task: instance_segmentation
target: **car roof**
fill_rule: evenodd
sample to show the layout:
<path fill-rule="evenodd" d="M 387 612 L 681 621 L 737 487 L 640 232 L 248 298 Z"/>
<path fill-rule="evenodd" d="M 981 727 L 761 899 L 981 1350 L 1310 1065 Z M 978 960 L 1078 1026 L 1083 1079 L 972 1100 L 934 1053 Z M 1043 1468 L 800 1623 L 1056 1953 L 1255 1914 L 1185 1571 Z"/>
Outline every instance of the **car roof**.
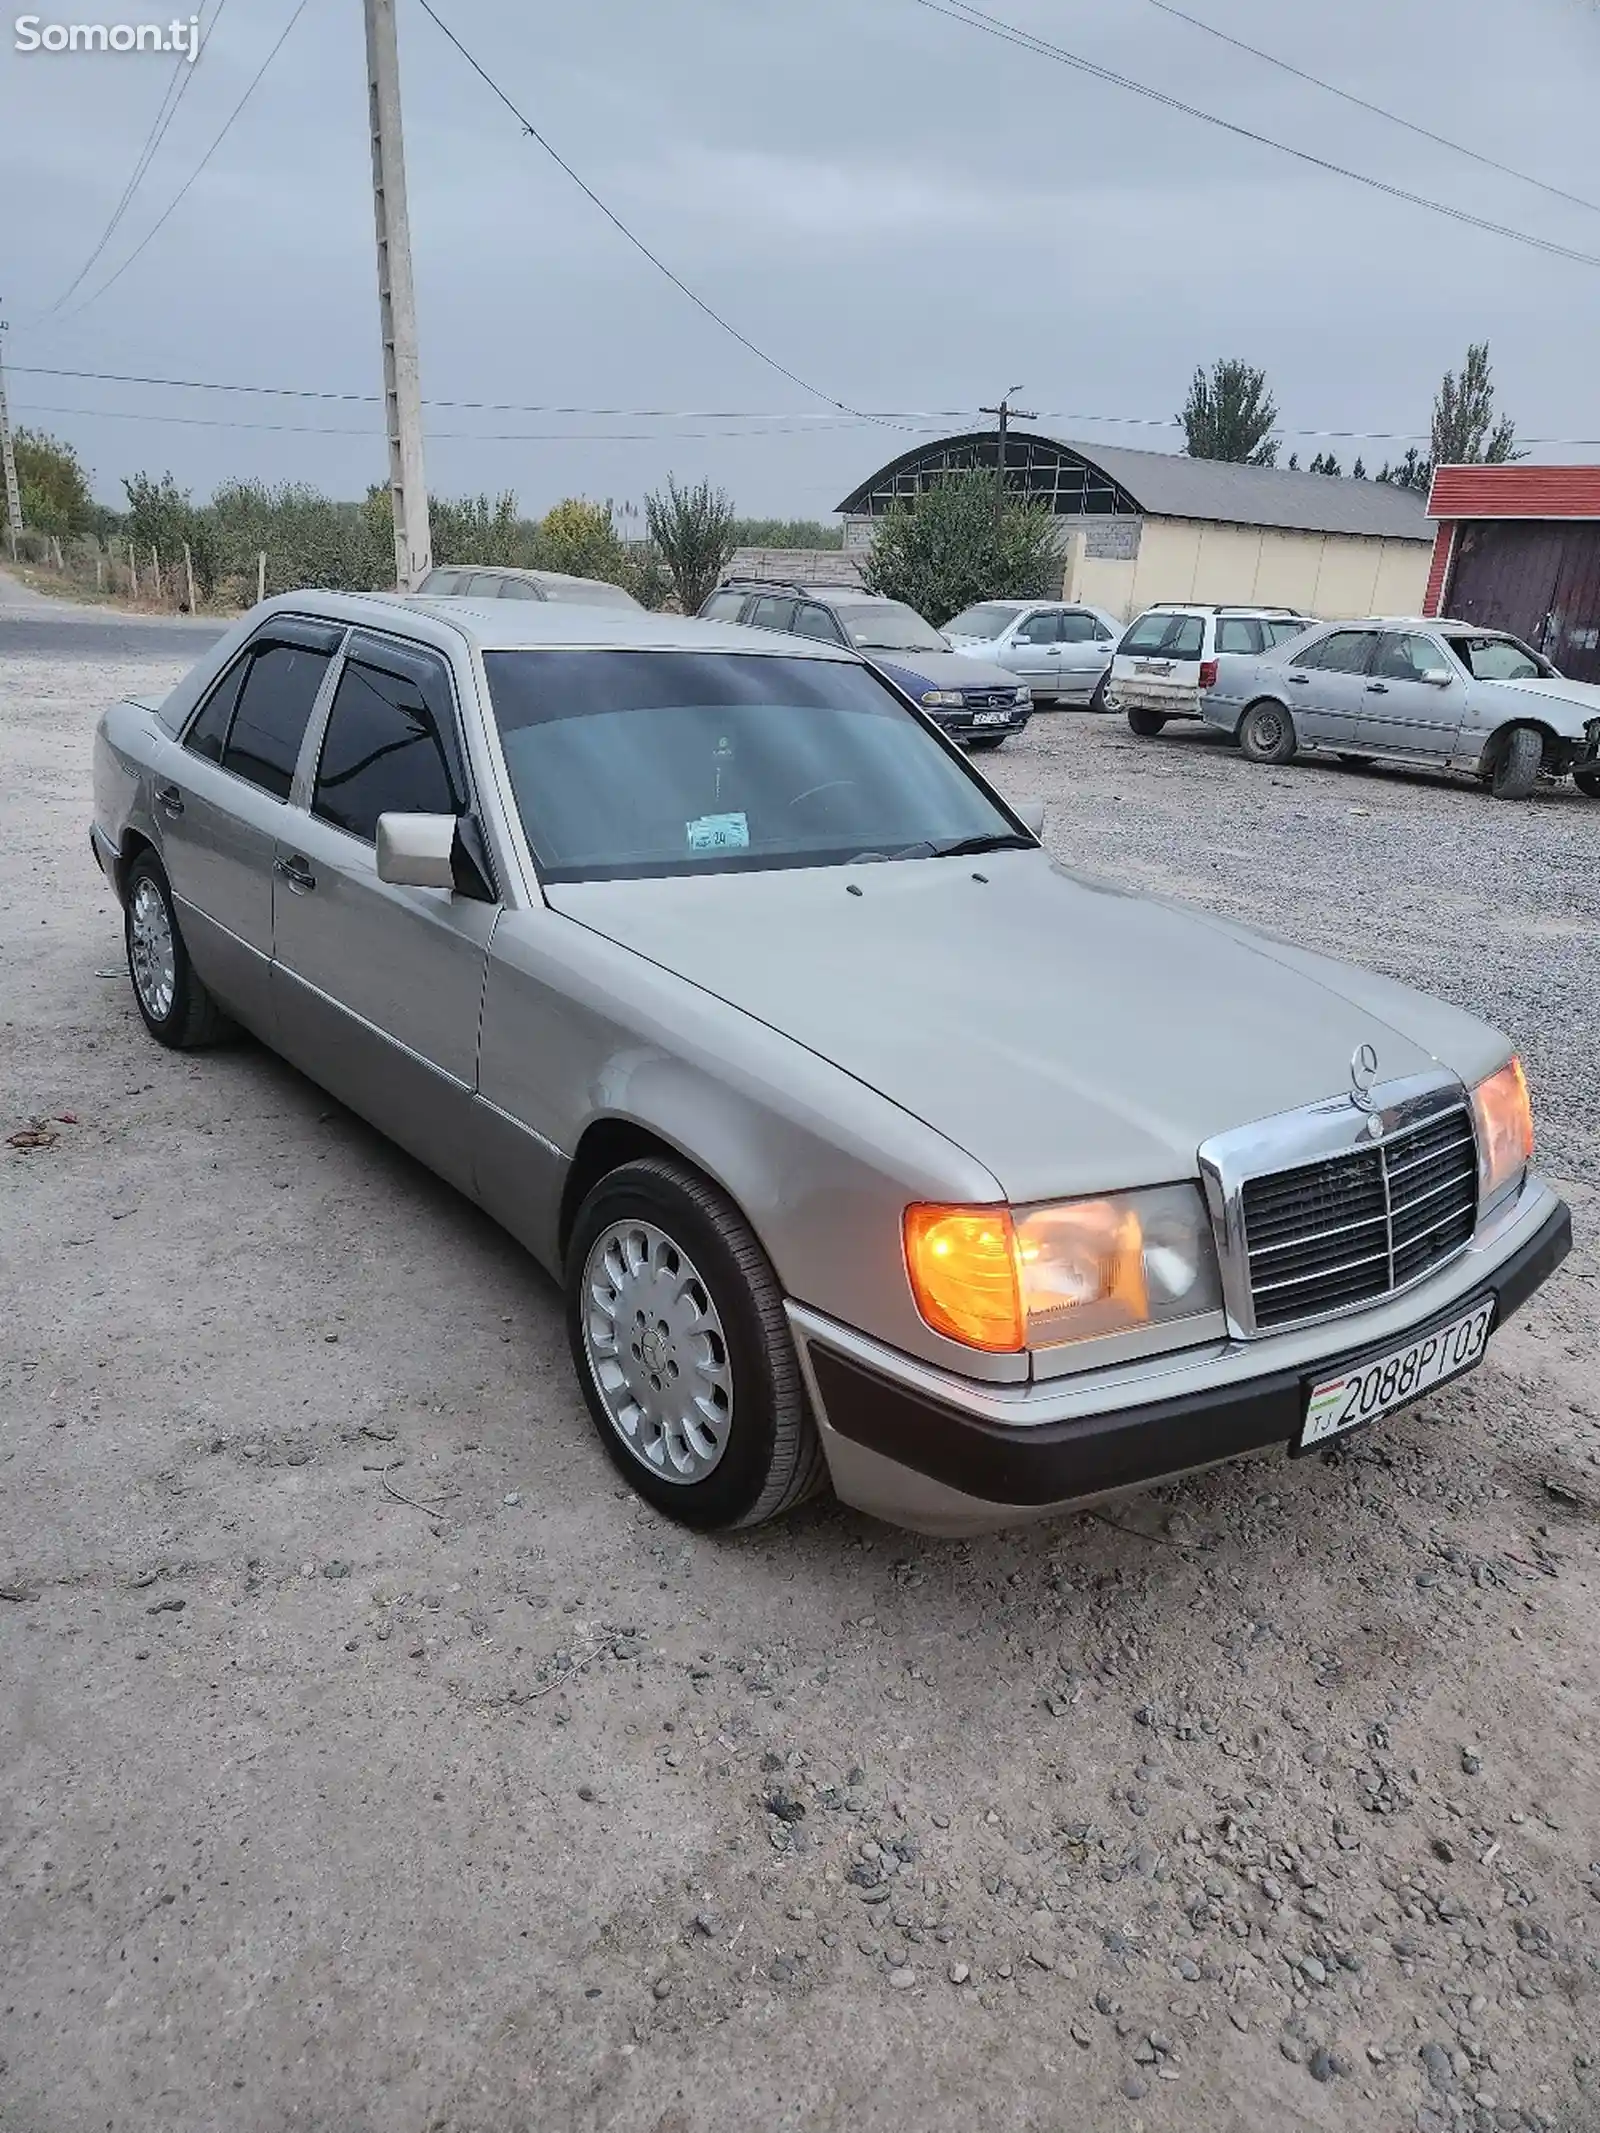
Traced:
<path fill-rule="evenodd" d="M 462 636 L 482 651 L 553 648 L 571 649 L 724 651 L 752 656 L 799 656 L 852 661 L 858 656 L 843 647 L 749 630 L 743 626 L 622 608 L 564 601 L 560 603 L 476 601 L 469 596 L 360 594 L 308 589 L 275 597 L 243 618 L 252 628 L 272 613 L 309 615 L 381 631 L 402 627 L 419 640 L 445 646 Z"/>
<path fill-rule="evenodd" d="M 1224 604 L 1162 602 L 1154 603 L 1141 613 L 1173 613 L 1204 616 L 1220 616 L 1256 618 L 1278 618 L 1304 620 L 1309 627 L 1317 618 L 1302 615 L 1301 611 L 1284 605 Z"/>

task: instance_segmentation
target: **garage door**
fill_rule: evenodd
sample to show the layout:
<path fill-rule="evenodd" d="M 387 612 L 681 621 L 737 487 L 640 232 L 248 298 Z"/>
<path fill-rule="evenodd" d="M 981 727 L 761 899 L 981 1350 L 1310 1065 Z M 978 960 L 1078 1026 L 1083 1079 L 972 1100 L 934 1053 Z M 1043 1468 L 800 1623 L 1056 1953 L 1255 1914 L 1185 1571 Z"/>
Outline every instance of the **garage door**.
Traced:
<path fill-rule="evenodd" d="M 1511 631 L 1547 654 L 1564 674 L 1579 680 L 1600 682 L 1600 527 L 1590 524 L 1562 526 L 1478 522 L 1461 527 L 1444 610 L 1451 617 Z"/>

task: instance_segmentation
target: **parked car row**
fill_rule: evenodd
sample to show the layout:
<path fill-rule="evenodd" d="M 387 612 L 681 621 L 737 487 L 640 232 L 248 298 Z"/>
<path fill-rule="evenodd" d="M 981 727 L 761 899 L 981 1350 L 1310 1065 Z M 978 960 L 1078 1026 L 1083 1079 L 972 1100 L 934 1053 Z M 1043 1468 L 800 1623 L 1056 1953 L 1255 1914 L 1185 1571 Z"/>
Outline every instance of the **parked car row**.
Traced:
<path fill-rule="evenodd" d="M 1330 753 L 1361 767 L 1376 762 L 1465 772 L 1480 779 L 1497 798 L 1526 799 L 1539 784 L 1569 776 L 1585 794 L 1600 799 L 1600 686 L 1567 680 L 1541 655 L 1510 634 L 1444 619 L 1405 617 L 1300 625 L 1268 648 L 1236 649 L 1220 635 L 1203 643 L 1194 610 L 1172 608 L 1141 616 L 1120 645 L 1108 691 L 1135 733 L 1152 738 L 1173 718 L 1199 719 L 1234 738 L 1249 759 L 1281 765 L 1300 753 Z"/>

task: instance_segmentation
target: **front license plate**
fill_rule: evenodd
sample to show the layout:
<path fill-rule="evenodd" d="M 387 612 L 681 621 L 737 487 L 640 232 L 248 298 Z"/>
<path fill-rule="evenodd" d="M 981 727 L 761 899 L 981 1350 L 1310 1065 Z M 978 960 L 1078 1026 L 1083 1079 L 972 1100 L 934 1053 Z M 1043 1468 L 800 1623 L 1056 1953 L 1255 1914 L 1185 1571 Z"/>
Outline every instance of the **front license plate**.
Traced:
<path fill-rule="evenodd" d="M 974 714 L 973 723 L 978 726 L 1007 725 L 1011 720 L 1011 713 L 1004 709 L 980 711 Z"/>
<path fill-rule="evenodd" d="M 1395 1410 L 1442 1383 L 1472 1368 L 1483 1357 L 1494 1320 L 1495 1304 L 1490 1298 L 1449 1324 L 1410 1343 L 1318 1383 L 1311 1390 L 1298 1448 L 1303 1449 Z"/>

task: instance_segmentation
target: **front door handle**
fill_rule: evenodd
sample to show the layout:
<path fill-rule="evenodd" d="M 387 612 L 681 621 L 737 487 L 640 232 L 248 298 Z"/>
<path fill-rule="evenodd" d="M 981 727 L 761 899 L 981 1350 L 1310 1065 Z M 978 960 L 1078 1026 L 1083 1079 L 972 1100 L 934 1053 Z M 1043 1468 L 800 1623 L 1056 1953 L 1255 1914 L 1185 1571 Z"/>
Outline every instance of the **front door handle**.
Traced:
<path fill-rule="evenodd" d="M 295 890 L 304 893 L 315 889 L 316 877 L 307 860 L 301 855 L 296 854 L 288 857 L 274 860 L 274 870 Z"/>
<path fill-rule="evenodd" d="M 176 785 L 171 783 L 157 788 L 156 793 L 157 802 L 168 816 L 175 819 L 183 813 L 184 805 L 181 789 Z"/>
<path fill-rule="evenodd" d="M 1367 693 L 1389 693 L 1388 685 L 1382 681 L 1374 681 L 1367 684 Z"/>

